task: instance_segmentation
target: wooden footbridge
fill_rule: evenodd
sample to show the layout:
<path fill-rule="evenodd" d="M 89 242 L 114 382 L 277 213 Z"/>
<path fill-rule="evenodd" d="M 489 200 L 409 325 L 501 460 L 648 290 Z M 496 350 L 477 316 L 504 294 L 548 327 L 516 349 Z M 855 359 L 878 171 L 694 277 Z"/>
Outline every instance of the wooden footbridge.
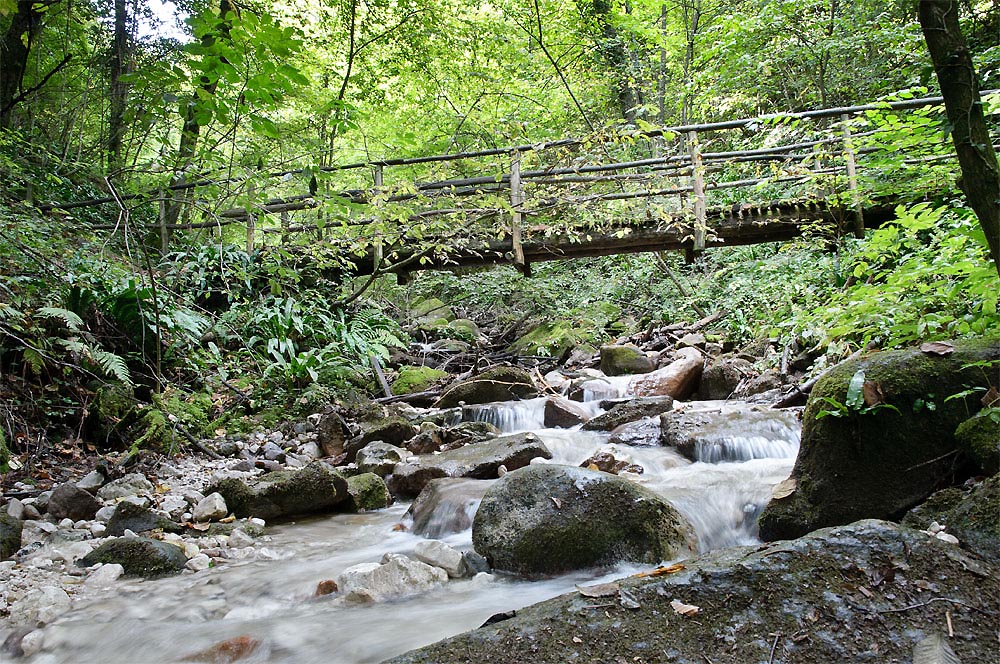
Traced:
<path fill-rule="evenodd" d="M 675 127 L 648 127 L 642 131 L 611 131 L 594 136 L 437 155 L 375 160 L 281 172 L 175 183 L 153 193 L 39 207 L 67 209 L 84 205 L 115 203 L 122 212 L 117 228 L 135 205 L 161 204 L 159 231 L 165 247 L 172 230 L 242 226 L 248 251 L 279 243 L 283 248 L 308 247 L 309 253 L 325 257 L 335 269 L 359 275 L 394 273 L 405 279 L 411 271 L 511 263 L 528 275 L 534 262 L 623 253 L 683 250 L 690 259 L 707 248 L 792 240 L 806 232 L 834 236 L 862 231 L 891 219 L 897 201 L 880 194 L 876 186 L 888 161 L 896 175 L 947 166 L 951 148 L 937 129 L 945 120 L 940 98 L 932 97 Z M 909 123 L 938 139 L 916 144 L 902 156 L 886 136 Z M 180 223 L 166 224 L 162 208 L 174 200 L 188 205 Z"/>

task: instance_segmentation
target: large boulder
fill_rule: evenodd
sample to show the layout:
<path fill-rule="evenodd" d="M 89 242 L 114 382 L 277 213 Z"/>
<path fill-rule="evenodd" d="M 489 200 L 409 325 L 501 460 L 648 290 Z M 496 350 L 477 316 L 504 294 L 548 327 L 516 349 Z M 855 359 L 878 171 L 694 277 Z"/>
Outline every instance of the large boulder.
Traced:
<path fill-rule="evenodd" d="M 961 546 L 1000 566 L 1000 476 L 991 476 L 970 490 L 954 487 L 950 487 L 934 494 L 925 502 L 907 513 L 903 520 L 905 525 L 924 530 L 936 523 L 944 527 L 944 531 L 958 539 Z"/>
<path fill-rule="evenodd" d="M 683 399 L 688 397 L 698 389 L 704 363 L 701 352 L 691 346 L 678 350 L 673 361 L 665 367 L 656 370 L 632 380 L 630 384 L 631 393 L 640 397 L 668 395 L 676 399 Z"/>
<path fill-rule="evenodd" d="M 367 445 L 357 453 L 355 461 L 361 473 L 374 473 L 382 477 L 389 475 L 397 463 L 404 461 L 409 455 L 407 450 L 381 441 L 375 441 Z"/>
<path fill-rule="evenodd" d="M 228 508 L 239 518 L 253 516 L 267 520 L 311 513 L 328 512 L 341 506 L 347 507 L 346 502 L 350 496 L 346 479 L 325 463 L 317 460 L 300 469 L 271 472 L 261 476 L 251 485 L 235 478 L 226 478 L 206 488 L 205 493 L 217 492 L 222 495 Z"/>
<path fill-rule="evenodd" d="M 395 415 L 370 422 L 364 423 L 360 434 L 352 438 L 345 444 L 344 451 L 348 462 L 355 461 L 357 453 L 371 442 L 378 441 L 401 447 L 418 433 L 418 427 L 401 415 Z"/>
<path fill-rule="evenodd" d="M 448 388 L 435 404 L 436 408 L 449 408 L 461 404 L 476 404 L 534 398 L 539 393 L 528 372 L 518 367 L 506 366 L 497 366 L 489 369 L 474 377 L 455 383 Z"/>
<path fill-rule="evenodd" d="M 347 478 L 348 490 L 353 510 L 358 511 L 376 510 L 386 507 L 391 503 L 391 498 L 384 480 L 379 475 L 372 473 L 363 473 Z"/>
<path fill-rule="evenodd" d="M 607 345 L 601 347 L 600 352 L 601 363 L 600 368 L 605 375 L 612 376 L 649 373 L 654 370 L 655 366 L 652 360 L 639 348 L 633 345 Z"/>
<path fill-rule="evenodd" d="M 128 530 L 138 533 L 159 529 L 165 532 L 181 532 L 183 527 L 167 518 L 157 514 L 148 508 L 140 506 L 128 501 L 123 501 L 116 506 L 112 515 L 107 524 L 105 536 L 122 536 Z"/>
<path fill-rule="evenodd" d="M 575 467 L 549 464 L 536 464 L 505 475 L 486 492 L 473 523 L 473 543 L 476 551 L 485 557 L 498 570 L 524 574 L 549 574 L 625 561 L 650 563 L 693 555 L 697 548 L 692 526 L 669 503 L 648 489 L 614 475 Z"/>
<path fill-rule="evenodd" d="M 568 662 L 786 663 L 833 664 L 864 662 L 911 662 L 916 644 L 946 629 L 945 610 L 950 610 L 956 638 L 946 640 L 959 659 L 941 656 L 924 661 L 996 662 L 996 634 L 1000 624 L 1000 593 L 993 592 L 1000 568 L 918 531 L 881 521 L 867 521 L 820 531 L 796 540 L 768 545 L 724 548 L 685 562 L 683 569 L 661 570 L 659 574 L 635 575 L 599 589 L 599 598 L 577 591 L 516 611 L 516 615 L 388 660 L 393 664 L 453 664 L 471 662 L 490 664 L 564 664 Z"/>
<path fill-rule="evenodd" d="M 659 415 L 672 409 L 674 405 L 674 399 L 670 396 L 660 396 L 632 399 L 616 404 L 606 412 L 587 421 L 582 428 L 586 430 L 601 431 L 612 431 L 625 424 L 637 421 L 644 418 Z"/>
<path fill-rule="evenodd" d="M 0 512 L 0 561 L 5 560 L 11 557 L 20 549 L 22 535 L 23 525 L 22 521 L 11 516 L 4 512 Z"/>
<path fill-rule="evenodd" d="M 395 495 L 412 497 L 418 495 L 427 483 L 433 479 L 448 477 L 465 477 L 479 479 L 492 479 L 498 477 L 501 465 L 509 471 L 528 465 L 533 458 L 551 459 L 551 453 L 534 433 L 522 433 L 498 437 L 491 440 L 466 446 L 438 454 L 422 456 L 416 462 L 399 464 L 388 479 L 390 491 Z"/>
<path fill-rule="evenodd" d="M 848 523 L 861 518 L 896 519 L 941 487 L 963 481 L 976 469 L 955 440 L 955 428 L 979 408 L 979 394 L 969 391 L 971 386 L 987 387 L 988 377 L 980 368 L 982 362 L 1000 359 L 1000 343 L 996 340 L 955 342 L 947 355 L 913 349 L 877 353 L 836 366 L 816 383 L 806 407 L 800 449 L 791 477 L 794 492 L 769 503 L 759 518 L 760 535 L 765 541 L 798 537 L 817 528 Z M 948 398 L 961 392 L 969 396 Z"/>
<path fill-rule="evenodd" d="M 429 590 L 448 581 L 448 575 L 444 569 L 411 559 L 404 555 L 391 553 L 384 555 L 382 563 L 362 563 L 346 569 L 337 577 L 337 586 L 346 598 L 353 601 L 374 602 L 408 595 Z"/>
<path fill-rule="evenodd" d="M 97 511 L 102 507 L 102 503 L 88 492 L 71 483 L 64 483 L 56 488 L 49 499 L 47 507 L 47 511 L 50 516 L 58 520 L 69 518 L 75 521 L 85 519 L 93 519 Z"/>
<path fill-rule="evenodd" d="M 396 395 L 405 395 L 425 391 L 437 381 L 448 376 L 448 372 L 425 366 L 404 366 L 399 369 L 398 375 L 391 385 L 392 393 Z"/>
<path fill-rule="evenodd" d="M 175 573 L 184 569 L 187 558 L 179 547 L 162 541 L 143 538 L 122 538 L 108 540 L 77 562 L 82 567 L 90 567 L 98 563 L 123 565 L 125 575 L 152 577 Z"/>
<path fill-rule="evenodd" d="M 728 399 L 734 393 L 744 380 L 754 375 L 753 365 L 745 359 L 732 357 L 721 357 L 712 361 L 703 371 L 698 392 L 701 399 L 708 400 Z"/>
<path fill-rule="evenodd" d="M 987 408 L 960 424 L 955 433 L 956 438 L 963 451 L 976 463 L 983 473 L 993 475 L 1000 472 L 1000 408 L 996 407 Z"/>

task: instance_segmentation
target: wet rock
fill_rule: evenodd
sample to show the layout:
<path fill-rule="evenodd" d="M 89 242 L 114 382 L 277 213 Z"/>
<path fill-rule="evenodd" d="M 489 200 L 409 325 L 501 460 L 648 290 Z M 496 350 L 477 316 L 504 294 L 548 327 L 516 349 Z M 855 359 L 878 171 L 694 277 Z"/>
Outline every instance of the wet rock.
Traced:
<path fill-rule="evenodd" d="M 902 524 L 925 531 L 935 522 L 942 525 L 948 533 L 956 537 L 962 547 L 995 564 L 1000 565 L 1000 476 L 991 476 L 968 491 L 957 487 L 951 487 L 935 493 L 926 501 L 906 514 Z"/>
<path fill-rule="evenodd" d="M 408 595 L 429 590 L 448 581 L 448 575 L 444 570 L 399 554 L 386 554 L 382 563 L 363 563 L 346 569 L 337 577 L 337 584 L 341 591 L 348 599 L 356 601 L 375 602 Z"/>
<path fill-rule="evenodd" d="M 605 451 L 601 451 L 594 454 L 582 462 L 579 467 L 603 472 L 616 475 L 622 472 L 628 472 L 636 474 L 641 474 L 645 471 L 642 467 L 627 460 L 615 458 L 612 453 Z"/>
<path fill-rule="evenodd" d="M 340 414 L 334 410 L 322 416 L 317 427 L 317 443 L 325 456 L 336 457 L 343 454 L 346 442 L 352 435 L 349 427 Z"/>
<path fill-rule="evenodd" d="M 618 444 L 636 447 L 647 447 L 659 445 L 661 433 L 660 419 L 656 417 L 649 417 L 633 422 L 623 424 L 613 429 L 607 441 L 611 444 Z"/>
<path fill-rule="evenodd" d="M 5 513 L 0 513 L 0 560 L 6 560 L 12 557 L 21 547 L 23 522 Z"/>
<path fill-rule="evenodd" d="M 78 561 L 80 567 L 87 567 L 100 563 L 121 565 L 126 575 L 149 577 L 161 576 L 181 571 L 188 560 L 180 547 L 161 541 L 144 538 L 121 537 L 109 540 Z"/>
<path fill-rule="evenodd" d="M 695 392 L 699 385 L 704 363 L 701 352 L 694 348 L 681 348 L 675 355 L 675 359 L 667 366 L 634 379 L 630 382 L 630 391 L 638 397 L 659 396 L 670 396 L 676 399 L 685 399 Z"/>
<path fill-rule="evenodd" d="M 347 462 L 355 461 L 357 453 L 373 441 L 379 441 L 401 447 L 418 433 L 418 429 L 412 422 L 401 416 L 396 415 L 373 422 L 364 424 L 362 433 L 349 440 L 344 449 Z"/>
<path fill-rule="evenodd" d="M 196 662 L 206 664 L 230 664 L 251 657 L 261 649 L 263 645 L 262 641 L 248 635 L 244 635 L 228 639 L 214 645 L 207 649 L 191 655 L 184 657 L 182 661 Z"/>
<path fill-rule="evenodd" d="M 502 465 L 509 471 L 528 465 L 533 458 L 551 459 L 551 453 L 533 432 L 503 436 L 484 442 L 466 446 L 436 455 L 421 457 L 414 463 L 399 464 L 387 481 L 393 494 L 412 497 L 418 494 L 430 480 L 442 477 L 466 477 L 480 479 L 493 479 L 498 477 L 498 470 Z"/>
<path fill-rule="evenodd" d="M 149 495 L 153 493 L 154 487 L 143 475 L 136 473 L 130 473 L 103 486 L 97 493 L 98 498 L 107 501 L 111 501 L 132 496 Z"/>
<path fill-rule="evenodd" d="M 22 598 L 11 605 L 9 619 L 12 624 L 36 627 L 41 625 L 48 624 L 70 609 L 71 603 L 70 597 L 62 588 L 55 586 L 43 586 L 28 591 Z"/>
<path fill-rule="evenodd" d="M 377 510 L 388 506 L 391 502 L 391 496 L 385 483 L 379 475 L 372 473 L 363 473 L 347 478 L 347 482 L 352 508 L 357 511 Z"/>
<path fill-rule="evenodd" d="M 431 538 L 438 538 L 446 535 L 463 531 L 471 527 L 475 512 L 490 483 L 480 480 L 457 478 L 441 478 L 430 480 L 415 498 L 406 515 L 412 519 L 411 531 L 416 535 Z"/>
<path fill-rule="evenodd" d="M 796 409 L 777 410 L 733 403 L 717 407 L 689 408 L 662 414 L 660 418 L 661 444 L 675 449 L 689 460 L 711 463 L 767 458 L 793 458 L 798 451 L 800 427 Z"/>
<path fill-rule="evenodd" d="M 78 487 L 93 494 L 97 492 L 105 483 L 106 479 L 105 475 L 97 470 L 92 470 L 76 483 Z"/>
<path fill-rule="evenodd" d="M 276 461 L 264 459 L 257 459 L 254 464 L 255 468 L 263 469 L 267 473 L 279 472 L 285 469 L 282 463 Z"/>
<path fill-rule="evenodd" d="M 414 549 L 414 557 L 421 562 L 443 569 L 451 579 L 465 576 L 467 572 L 461 552 L 438 540 L 431 539 L 418 542 Z"/>
<path fill-rule="evenodd" d="M 957 426 L 979 407 L 978 394 L 949 400 L 945 398 L 976 386 L 987 387 L 987 377 L 974 364 L 1000 358 L 1000 342 L 993 340 L 954 342 L 954 353 L 943 357 L 913 349 L 876 353 L 864 358 L 842 363 L 823 376 L 813 389 L 804 414 L 801 446 L 791 477 L 797 484 L 797 490 L 787 497 L 769 502 L 759 520 L 761 538 L 768 540 L 793 538 L 820 527 L 855 521 L 859 518 L 898 518 L 947 482 L 962 483 L 976 468 L 964 454 L 953 436 Z M 818 417 L 822 411 L 834 408 L 828 400 L 845 405 L 849 385 L 856 375 L 869 385 L 868 393 L 882 401 L 875 409 L 845 408 L 845 415 Z M 931 395 L 937 395 L 934 410 L 922 406 Z"/>
<path fill-rule="evenodd" d="M 447 451 L 471 444 L 483 442 L 497 438 L 501 434 L 500 429 L 491 423 L 478 421 L 470 421 L 447 427 L 443 430 L 443 442 L 440 447 L 441 451 Z"/>
<path fill-rule="evenodd" d="M 440 450 L 445 441 L 444 436 L 445 429 L 435 424 L 427 422 L 421 425 L 420 431 L 405 444 L 406 450 L 413 454 L 428 454 Z"/>
<path fill-rule="evenodd" d="M 33 631 L 31 628 L 20 627 L 13 630 L 8 634 L 0 648 L 0 652 L 11 658 L 20 658 L 25 656 L 25 652 L 20 644 L 25 636 Z"/>
<path fill-rule="evenodd" d="M 569 428 L 583 423 L 590 419 L 589 413 L 572 401 L 562 397 L 550 397 L 545 401 L 544 412 L 544 425 L 548 428 Z"/>
<path fill-rule="evenodd" d="M 333 579 L 327 579 L 319 582 L 314 593 L 314 597 L 320 597 L 336 593 L 340 590 L 337 584 Z"/>
<path fill-rule="evenodd" d="M 885 522 L 865 521 L 848 526 L 822 530 L 797 540 L 770 545 L 722 549 L 684 562 L 684 568 L 660 575 L 619 580 L 620 589 L 639 606 L 630 610 L 614 605 L 594 610 L 591 605 L 604 602 L 574 592 L 518 611 L 511 619 L 447 639 L 389 660 L 394 664 L 482 662 L 493 664 L 591 662 L 635 662 L 635 656 L 650 662 L 787 662 L 821 664 L 852 662 L 910 662 L 915 642 L 944 629 L 941 602 L 927 600 L 945 596 L 954 618 L 961 615 L 962 628 L 950 642 L 962 663 L 995 661 L 1000 595 L 983 591 L 984 584 L 994 584 L 1000 570 L 954 547 L 913 530 Z M 701 609 L 696 616 L 683 616 L 670 605 L 675 600 Z M 917 580 L 941 587 L 940 593 L 920 590 Z"/>
<path fill-rule="evenodd" d="M 265 460 L 278 462 L 283 464 L 286 460 L 286 455 L 285 450 L 275 442 L 269 441 L 262 446 L 260 453 L 264 456 Z"/>
<path fill-rule="evenodd" d="M 48 503 L 48 514 L 55 519 L 69 518 L 74 520 L 85 519 L 93 519 L 101 504 L 93 495 L 71 483 L 65 483 L 56 488 L 53 492 Z"/>
<path fill-rule="evenodd" d="M 139 506 L 129 502 L 121 502 L 114 508 L 114 512 L 107 523 L 105 534 L 112 536 L 121 536 L 128 530 L 138 533 L 159 529 L 169 532 L 180 532 L 184 529 L 180 525 L 153 512 L 149 508 Z"/>
<path fill-rule="evenodd" d="M 315 461 L 300 469 L 279 471 L 262 475 L 251 485 L 234 478 L 226 478 L 208 487 L 205 491 L 221 493 L 229 510 L 239 517 L 255 516 L 266 520 L 297 515 L 331 511 L 348 500 L 349 496 L 346 479 L 322 461 Z"/>
<path fill-rule="evenodd" d="M 963 452 L 971 458 L 985 474 L 994 475 L 1000 472 L 1000 410 L 994 408 L 981 411 L 958 426 L 955 433 L 956 439 Z"/>
<path fill-rule="evenodd" d="M 358 452 L 355 461 L 360 473 L 373 473 L 383 478 L 391 473 L 396 464 L 406 459 L 409 455 L 405 449 L 378 440 L 369 444 Z"/>
<path fill-rule="evenodd" d="M 601 347 L 600 352 L 601 360 L 600 369 L 606 376 L 612 376 L 649 373 L 654 370 L 655 366 L 652 360 L 640 349 L 633 345 L 607 345 Z"/>
<path fill-rule="evenodd" d="M 228 507 L 222 495 L 214 491 L 198 502 L 192 513 L 192 520 L 196 522 L 204 522 L 217 520 L 225 518 L 228 513 Z"/>
<path fill-rule="evenodd" d="M 21 641 L 20 646 L 24 657 L 31 657 L 41 651 L 44 645 L 45 634 L 43 630 L 33 630 L 24 635 Z"/>
<path fill-rule="evenodd" d="M 466 569 L 470 575 L 474 576 L 481 573 L 489 573 L 491 570 L 489 563 L 484 557 L 474 551 L 466 551 L 462 553 L 463 561 Z"/>
<path fill-rule="evenodd" d="M 467 404 L 476 404 L 534 398 L 539 393 L 530 376 L 525 370 L 510 366 L 495 366 L 476 376 L 449 386 L 434 405 L 439 408 L 448 408 L 456 406 L 463 402 Z"/>
<path fill-rule="evenodd" d="M 701 398 L 707 400 L 722 400 L 730 398 L 736 391 L 743 381 L 755 373 L 752 364 L 744 359 L 729 357 L 721 357 L 712 361 L 703 371 L 698 392 Z"/>
<path fill-rule="evenodd" d="M 613 406 L 610 410 L 590 420 L 583 425 L 583 430 L 606 431 L 611 431 L 624 424 L 648 417 L 655 416 L 672 409 L 674 404 L 674 399 L 670 395 L 632 399 Z"/>
<path fill-rule="evenodd" d="M 119 564 L 102 564 L 95 567 L 85 580 L 86 586 L 99 587 L 109 587 L 117 583 L 118 579 L 124 574 L 124 567 Z"/>
<path fill-rule="evenodd" d="M 498 570 L 526 574 L 548 574 L 625 561 L 652 563 L 692 555 L 697 547 L 693 530 L 684 517 L 655 493 L 629 481 L 609 474 L 567 466 L 539 464 L 508 473 L 488 490 L 476 514 L 473 525 L 474 548 Z"/>
<path fill-rule="evenodd" d="M 775 370 L 767 370 L 759 375 L 748 380 L 735 393 L 736 398 L 746 399 L 755 395 L 763 394 L 780 388 L 785 384 L 781 376 Z"/>

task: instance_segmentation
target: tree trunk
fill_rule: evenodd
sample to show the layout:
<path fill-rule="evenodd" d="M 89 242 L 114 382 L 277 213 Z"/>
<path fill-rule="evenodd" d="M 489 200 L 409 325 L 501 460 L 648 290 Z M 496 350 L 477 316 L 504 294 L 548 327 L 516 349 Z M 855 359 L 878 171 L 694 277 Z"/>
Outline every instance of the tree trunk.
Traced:
<path fill-rule="evenodd" d="M 109 171 L 119 168 L 122 162 L 122 142 L 125 126 L 125 112 L 128 94 L 128 85 L 121 80 L 122 75 L 130 71 L 130 59 L 128 25 L 128 17 L 126 7 L 126 0 L 114 0 L 115 19 L 114 24 L 114 36 L 110 72 L 110 102 L 108 148 L 108 163 Z"/>
<path fill-rule="evenodd" d="M 953 0 L 921 0 L 919 7 L 919 18 L 941 89 L 953 140 L 962 174 L 959 185 L 976 215 L 985 234 L 995 267 L 1000 276 L 1000 171 L 983 113 L 978 78 L 958 20 L 958 3 Z"/>
<path fill-rule="evenodd" d="M 16 10 L 13 14 L 9 25 L 0 39 L 0 114 L 0 128 L 9 128 L 12 123 L 12 113 L 27 67 L 31 46 L 41 27 L 42 12 L 38 9 L 41 3 L 23 0 L 18 0 Z"/>

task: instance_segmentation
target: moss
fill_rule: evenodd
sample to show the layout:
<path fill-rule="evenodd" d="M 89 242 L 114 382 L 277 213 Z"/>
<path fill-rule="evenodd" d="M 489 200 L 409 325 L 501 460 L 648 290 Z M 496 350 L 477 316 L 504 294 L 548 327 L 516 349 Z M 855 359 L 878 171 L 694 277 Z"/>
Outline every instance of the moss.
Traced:
<path fill-rule="evenodd" d="M 250 516 L 255 494 L 247 483 L 237 478 L 224 478 L 211 484 L 204 489 L 205 496 L 217 492 L 223 497 L 229 510 L 238 517 L 245 517 Z"/>
<path fill-rule="evenodd" d="M 955 342 L 955 353 L 944 357 L 926 354 L 914 349 L 877 353 L 836 366 L 816 383 L 805 409 L 801 448 L 791 476 L 799 481 L 798 490 L 788 498 L 771 502 L 759 518 L 761 537 L 766 540 L 798 537 L 816 528 L 849 523 L 862 518 L 896 519 L 940 487 L 963 481 L 972 474 L 973 466 L 959 448 L 954 436 L 957 426 L 979 407 L 975 397 L 947 399 L 974 386 L 984 386 L 989 379 L 975 363 L 1000 358 L 1000 344 L 995 340 Z M 865 380 L 879 387 L 886 406 L 870 412 L 851 408 L 842 416 L 819 416 L 822 410 L 834 410 L 825 399 L 845 404 L 850 381 L 859 369 L 865 372 Z"/>
<path fill-rule="evenodd" d="M 93 430 L 92 435 L 98 440 L 104 442 L 120 442 L 129 428 L 135 421 L 136 411 L 136 401 L 130 391 L 121 386 L 113 384 L 104 384 L 96 390 L 94 399 L 89 409 L 90 414 L 88 426 Z"/>
<path fill-rule="evenodd" d="M 410 307 L 410 316 L 420 325 L 429 323 L 439 320 L 444 320 L 444 324 L 456 318 L 451 308 L 441 300 L 436 298 L 429 298 L 417 301 Z"/>
<path fill-rule="evenodd" d="M 79 561 L 80 566 L 89 567 L 99 563 L 110 564 L 121 564 L 126 575 L 149 577 L 160 576 L 177 572 L 183 569 L 187 559 L 179 547 L 165 542 L 142 538 L 117 538 L 106 542 Z"/>
<path fill-rule="evenodd" d="M 982 410 L 971 418 L 965 421 L 956 429 L 955 436 L 960 446 L 976 463 L 981 471 L 988 475 L 996 475 L 1000 469 L 1000 408 L 993 407 Z"/>
<path fill-rule="evenodd" d="M 427 390 L 434 382 L 449 375 L 447 372 L 424 366 L 404 366 L 400 368 L 398 376 L 391 386 L 393 394 L 399 395 L 410 394 Z"/>
<path fill-rule="evenodd" d="M 440 408 L 448 408 L 462 403 L 475 404 L 532 398 L 538 393 L 529 374 L 524 370 L 517 367 L 497 366 L 483 372 L 477 376 L 449 387 L 435 405 Z"/>
<path fill-rule="evenodd" d="M 392 500 L 384 480 L 374 473 L 363 473 L 347 478 L 348 489 L 353 507 L 357 511 L 363 511 L 380 509 L 388 506 Z"/>
<path fill-rule="evenodd" d="M 585 342 L 593 340 L 596 326 L 592 321 L 583 321 L 577 324 L 566 320 L 554 320 L 543 322 L 521 337 L 509 346 L 508 350 L 513 353 L 557 357 Z"/>
<path fill-rule="evenodd" d="M 637 347 L 630 345 L 609 345 L 601 347 L 601 371 L 610 376 L 651 372 L 655 367 L 652 361 Z"/>

